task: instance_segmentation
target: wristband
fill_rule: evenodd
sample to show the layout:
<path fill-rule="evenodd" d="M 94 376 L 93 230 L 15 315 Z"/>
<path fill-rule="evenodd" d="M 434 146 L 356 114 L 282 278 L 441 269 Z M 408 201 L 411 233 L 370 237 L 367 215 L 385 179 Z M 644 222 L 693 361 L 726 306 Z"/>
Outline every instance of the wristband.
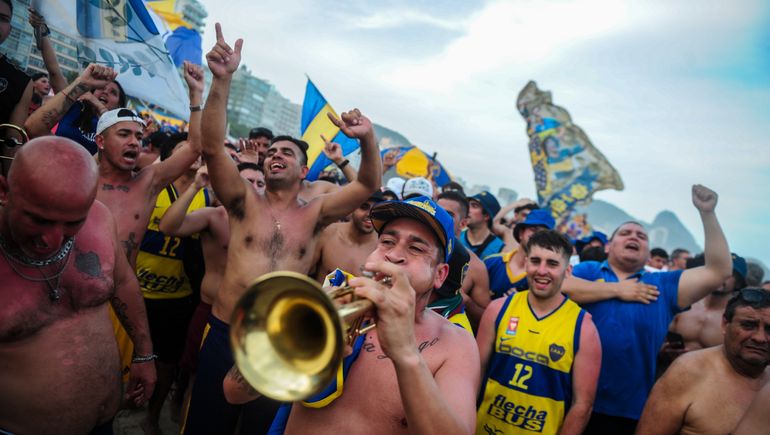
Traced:
<path fill-rule="evenodd" d="M 348 159 L 345 159 L 344 161 L 338 164 L 337 165 L 339 169 L 343 169 L 350 163 Z"/>
<path fill-rule="evenodd" d="M 132 359 L 132 363 L 140 363 L 149 362 L 157 359 L 159 357 L 155 354 L 150 354 L 148 355 L 135 355 Z"/>
<path fill-rule="evenodd" d="M 193 112 L 197 112 L 202 110 L 202 106 L 200 105 L 197 105 L 193 106 L 189 106 L 190 111 Z"/>

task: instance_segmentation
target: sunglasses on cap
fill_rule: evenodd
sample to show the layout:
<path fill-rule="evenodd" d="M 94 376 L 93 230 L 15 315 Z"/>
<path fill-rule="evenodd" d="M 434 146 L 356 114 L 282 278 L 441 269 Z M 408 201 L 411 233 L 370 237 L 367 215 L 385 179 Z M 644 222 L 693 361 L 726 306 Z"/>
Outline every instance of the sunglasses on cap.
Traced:
<path fill-rule="evenodd" d="M 747 303 L 752 304 L 770 304 L 770 291 L 765 290 L 756 288 L 747 288 L 739 291 L 734 295 L 728 303 L 734 302 L 740 299 Z"/>

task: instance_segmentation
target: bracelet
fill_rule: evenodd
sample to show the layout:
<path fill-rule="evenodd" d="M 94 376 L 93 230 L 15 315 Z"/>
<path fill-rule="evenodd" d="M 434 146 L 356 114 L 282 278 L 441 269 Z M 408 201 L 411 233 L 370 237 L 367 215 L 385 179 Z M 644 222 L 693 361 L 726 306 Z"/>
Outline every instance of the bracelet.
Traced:
<path fill-rule="evenodd" d="M 338 164 L 337 165 L 339 169 L 343 169 L 351 162 L 347 159 L 345 159 L 342 163 Z"/>
<path fill-rule="evenodd" d="M 144 355 L 135 355 L 132 359 L 132 363 L 140 363 L 149 362 L 157 359 L 158 357 L 157 355 L 153 353 L 154 354 Z"/>
<path fill-rule="evenodd" d="M 197 105 L 193 106 L 189 106 L 189 110 L 192 112 L 197 112 L 202 110 L 202 106 L 200 105 Z"/>

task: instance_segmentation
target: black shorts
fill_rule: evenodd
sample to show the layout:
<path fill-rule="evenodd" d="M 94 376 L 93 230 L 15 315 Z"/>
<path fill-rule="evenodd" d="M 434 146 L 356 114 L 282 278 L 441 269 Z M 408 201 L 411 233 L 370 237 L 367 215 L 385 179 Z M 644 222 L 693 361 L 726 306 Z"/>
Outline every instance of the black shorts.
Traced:
<path fill-rule="evenodd" d="M 145 303 L 154 353 L 158 355 L 158 360 L 165 363 L 176 364 L 180 361 L 185 344 L 188 326 L 194 309 L 192 296 L 182 298 L 168 299 L 145 299 Z"/>

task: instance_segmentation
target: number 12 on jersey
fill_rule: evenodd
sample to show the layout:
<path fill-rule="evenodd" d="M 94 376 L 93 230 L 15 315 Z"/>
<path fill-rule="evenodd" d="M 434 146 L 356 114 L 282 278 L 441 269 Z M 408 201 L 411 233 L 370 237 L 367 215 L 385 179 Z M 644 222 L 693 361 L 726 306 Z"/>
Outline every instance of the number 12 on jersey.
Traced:
<path fill-rule="evenodd" d="M 510 383 L 513 386 L 525 390 L 529 389 L 526 383 L 532 376 L 533 369 L 528 365 L 522 363 L 518 363 L 514 365 L 515 371 Z"/>

